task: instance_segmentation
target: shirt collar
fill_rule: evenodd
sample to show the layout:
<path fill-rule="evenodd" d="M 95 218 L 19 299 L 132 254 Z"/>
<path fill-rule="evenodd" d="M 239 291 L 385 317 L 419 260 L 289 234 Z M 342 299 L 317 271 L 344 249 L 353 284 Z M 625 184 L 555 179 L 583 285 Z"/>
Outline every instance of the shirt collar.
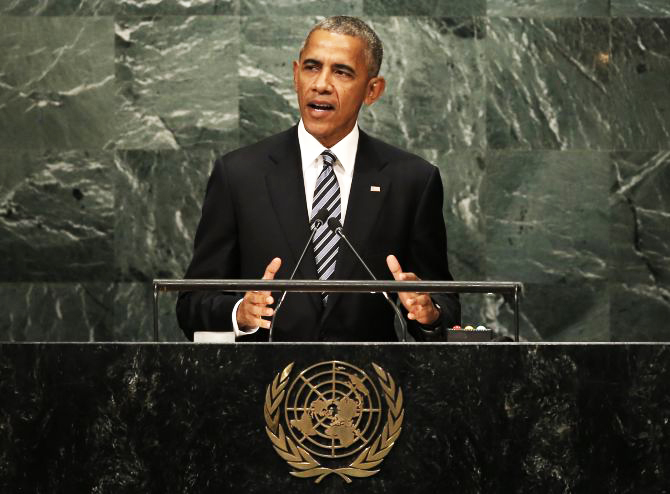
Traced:
<path fill-rule="evenodd" d="M 357 123 L 350 133 L 329 149 L 337 156 L 339 162 L 347 175 L 353 175 L 356 155 L 359 138 L 359 129 Z M 310 166 L 314 166 L 317 159 L 326 148 L 314 137 L 308 133 L 301 118 L 298 127 L 298 137 L 301 154 L 302 166 L 303 171 Z"/>

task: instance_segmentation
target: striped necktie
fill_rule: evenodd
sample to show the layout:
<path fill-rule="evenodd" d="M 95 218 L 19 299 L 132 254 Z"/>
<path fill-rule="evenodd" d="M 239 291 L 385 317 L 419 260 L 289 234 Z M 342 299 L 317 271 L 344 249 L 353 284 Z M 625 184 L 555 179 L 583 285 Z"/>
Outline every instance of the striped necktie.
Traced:
<path fill-rule="evenodd" d="M 323 168 L 317 180 L 314 193 L 311 217 L 313 218 L 320 209 L 325 208 L 330 212 L 329 218 L 334 217 L 340 220 L 341 210 L 340 188 L 333 167 L 338 158 L 328 149 L 320 153 L 323 160 Z M 317 231 L 313 241 L 314 251 L 318 277 L 322 280 L 328 280 L 334 272 L 338 250 L 339 237 L 325 223 Z M 323 292 L 322 297 L 325 306 L 328 296 Z"/>

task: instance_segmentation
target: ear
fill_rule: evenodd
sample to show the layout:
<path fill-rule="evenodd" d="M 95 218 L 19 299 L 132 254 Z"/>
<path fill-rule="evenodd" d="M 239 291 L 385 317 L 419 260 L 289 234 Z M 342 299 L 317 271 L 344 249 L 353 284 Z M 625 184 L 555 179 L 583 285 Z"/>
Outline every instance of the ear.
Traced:
<path fill-rule="evenodd" d="M 366 92 L 366 96 L 364 100 L 366 105 L 370 105 L 379 99 L 383 93 L 385 88 L 385 79 L 380 76 L 371 78 L 368 82 Z"/>
<path fill-rule="evenodd" d="M 293 63 L 293 79 L 294 89 L 297 94 L 298 88 L 298 83 L 299 69 L 300 67 L 299 62 L 294 60 Z"/>

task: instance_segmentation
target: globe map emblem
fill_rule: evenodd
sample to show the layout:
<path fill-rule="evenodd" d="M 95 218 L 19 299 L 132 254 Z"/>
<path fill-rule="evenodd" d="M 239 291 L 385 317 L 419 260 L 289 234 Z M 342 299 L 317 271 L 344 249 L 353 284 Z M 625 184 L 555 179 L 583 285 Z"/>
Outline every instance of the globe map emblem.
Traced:
<path fill-rule="evenodd" d="M 298 444 L 313 454 L 328 458 L 340 458 L 348 456 L 364 448 L 375 435 L 382 418 L 382 407 L 379 393 L 374 383 L 363 370 L 345 362 L 337 361 L 329 361 L 316 364 L 303 370 L 290 385 L 285 400 L 285 419 L 290 433 Z"/>

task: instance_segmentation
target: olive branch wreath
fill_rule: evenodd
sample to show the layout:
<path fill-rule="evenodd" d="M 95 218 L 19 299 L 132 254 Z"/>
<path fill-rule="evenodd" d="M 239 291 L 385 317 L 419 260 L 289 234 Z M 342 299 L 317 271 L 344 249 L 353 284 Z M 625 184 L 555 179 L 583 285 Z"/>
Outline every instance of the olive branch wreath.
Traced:
<path fill-rule="evenodd" d="M 379 472 L 376 467 L 380 465 L 394 445 L 402 429 L 402 424 L 404 417 L 402 390 L 395 383 L 392 377 L 378 365 L 372 364 L 381 385 L 388 408 L 387 421 L 380 435 L 351 462 L 349 466 L 333 469 L 324 467 L 304 448 L 296 444 L 284 431 L 282 426 L 279 422 L 280 412 L 279 407 L 285 396 L 285 390 L 294 363 L 290 363 L 283 371 L 276 375 L 272 383 L 267 386 L 264 410 L 266 425 L 266 430 L 276 452 L 294 469 L 290 474 L 302 478 L 317 477 L 314 483 L 318 483 L 330 474 L 336 474 L 348 483 L 352 482 L 351 477 L 369 477 Z"/>

